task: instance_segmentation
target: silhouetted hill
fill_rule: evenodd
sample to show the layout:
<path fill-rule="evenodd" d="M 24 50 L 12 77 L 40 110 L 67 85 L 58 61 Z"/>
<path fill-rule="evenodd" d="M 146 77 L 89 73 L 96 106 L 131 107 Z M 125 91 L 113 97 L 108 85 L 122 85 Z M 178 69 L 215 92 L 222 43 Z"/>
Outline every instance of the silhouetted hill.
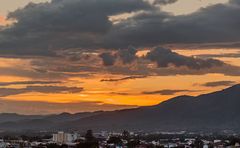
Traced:
<path fill-rule="evenodd" d="M 13 122 L 26 119 L 38 119 L 45 118 L 45 116 L 37 115 L 21 115 L 14 113 L 0 113 L 0 123 L 9 122 Z"/>
<path fill-rule="evenodd" d="M 137 109 L 131 109 L 106 112 L 100 112 L 71 114 L 65 113 L 58 115 L 52 115 L 44 117 L 39 116 L 35 119 L 31 118 L 22 120 L 12 120 L 9 122 L 0 123 L 0 130 L 38 130 L 42 129 L 47 130 L 81 130 L 85 131 L 86 129 L 101 130 L 121 130 L 125 129 L 130 130 L 138 130 L 153 131 L 160 130 L 167 131 L 186 130 L 191 131 L 195 130 L 202 131 L 206 131 L 233 130 L 240 131 L 240 85 L 236 85 L 229 88 L 216 92 L 195 97 L 191 96 L 179 96 L 166 101 L 154 106 L 135 108 Z"/>

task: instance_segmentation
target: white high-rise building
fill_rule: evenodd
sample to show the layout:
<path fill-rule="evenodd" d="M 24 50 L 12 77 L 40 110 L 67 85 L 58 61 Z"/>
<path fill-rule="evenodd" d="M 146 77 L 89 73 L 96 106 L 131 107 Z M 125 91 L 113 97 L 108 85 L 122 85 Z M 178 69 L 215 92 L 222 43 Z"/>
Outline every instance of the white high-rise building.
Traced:
<path fill-rule="evenodd" d="M 73 134 L 61 132 L 56 133 L 58 134 L 53 134 L 53 142 L 60 143 L 69 143 L 74 141 L 78 138 L 78 134 L 75 133 Z"/>

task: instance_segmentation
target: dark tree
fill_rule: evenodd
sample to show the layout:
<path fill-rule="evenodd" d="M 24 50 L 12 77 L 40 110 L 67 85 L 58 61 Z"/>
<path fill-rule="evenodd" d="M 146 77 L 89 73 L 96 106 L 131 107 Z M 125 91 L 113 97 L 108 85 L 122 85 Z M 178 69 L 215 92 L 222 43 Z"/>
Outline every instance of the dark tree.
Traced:
<path fill-rule="evenodd" d="M 140 141 L 138 140 L 130 140 L 127 145 L 128 147 L 129 148 L 133 148 L 137 147 L 140 143 Z"/>
<path fill-rule="evenodd" d="M 122 138 L 125 140 L 129 140 L 130 136 L 130 133 L 128 131 L 124 130 L 122 134 Z"/>
<path fill-rule="evenodd" d="M 94 138 L 92 130 L 88 130 L 85 136 L 86 141 L 91 141 L 95 139 L 95 136 Z"/>
<path fill-rule="evenodd" d="M 197 138 L 194 143 L 194 147 L 199 148 L 203 148 L 203 143 L 204 145 L 203 141 Z"/>
<path fill-rule="evenodd" d="M 111 144 L 115 144 L 116 145 L 121 146 L 123 143 L 120 137 L 115 136 L 111 136 L 107 142 L 107 143 Z"/>
<path fill-rule="evenodd" d="M 52 144 L 48 144 L 47 147 L 48 148 L 60 148 L 60 146 L 54 143 L 50 143 Z"/>
<path fill-rule="evenodd" d="M 80 143 L 77 145 L 77 148 L 98 148 L 99 147 L 99 143 L 97 139 L 93 136 L 93 134 L 92 130 L 88 130 L 85 136 L 85 141 L 78 142 Z"/>

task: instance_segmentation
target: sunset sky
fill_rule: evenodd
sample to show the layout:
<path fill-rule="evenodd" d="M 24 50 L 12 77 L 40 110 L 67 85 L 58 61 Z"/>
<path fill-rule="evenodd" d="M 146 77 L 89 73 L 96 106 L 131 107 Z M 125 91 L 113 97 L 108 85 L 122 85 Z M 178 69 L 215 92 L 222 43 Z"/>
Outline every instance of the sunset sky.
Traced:
<path fill-rule="evenodd" d="M 143 106 L 155 105 L 179 95 L 199 95 L 219 90 L 240 83 L 240 28 L 240 0 L 234 0 L 110 0 L 1 0 L 0 11 L 0 112 L 11 112 L 23 114 L 49 114 L 65 112 L 71 113 L 89 111 L 122 109 Z"/>

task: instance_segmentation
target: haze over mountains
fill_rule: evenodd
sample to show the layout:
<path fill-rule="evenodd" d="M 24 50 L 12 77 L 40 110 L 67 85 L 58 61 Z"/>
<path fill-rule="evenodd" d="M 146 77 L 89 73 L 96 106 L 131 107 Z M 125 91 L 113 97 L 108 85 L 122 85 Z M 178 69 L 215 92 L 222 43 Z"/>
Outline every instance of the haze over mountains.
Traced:
<path fill-rule="evenodd" d="M 194 131 L 210 131 L 229 130 L 240 131 L 240 90 L 240 85 L 236 85 L 220 91 L 202 95 L 196 97 L 190 96 L 179 96 L 154 106 L 144 107 L 140 107 L 140 108 L 106 112 L 102 111 L 94 112 L 89 112 L 73 114 L 64 113 L 57 115 L 49 115 L 45 116 L 39 115 L 30 116 L 14 114 L 0 114 L 0 131 L 36 131 L 45 130 L 49 131 L 60 130 L 79 130 L 84 131 L 88 129 L 92 129 L 96 131 L 105 130 L 109 131 L 112 130 L 132 130 L 155 131 L 177 131 L 181 130 Z"/>

